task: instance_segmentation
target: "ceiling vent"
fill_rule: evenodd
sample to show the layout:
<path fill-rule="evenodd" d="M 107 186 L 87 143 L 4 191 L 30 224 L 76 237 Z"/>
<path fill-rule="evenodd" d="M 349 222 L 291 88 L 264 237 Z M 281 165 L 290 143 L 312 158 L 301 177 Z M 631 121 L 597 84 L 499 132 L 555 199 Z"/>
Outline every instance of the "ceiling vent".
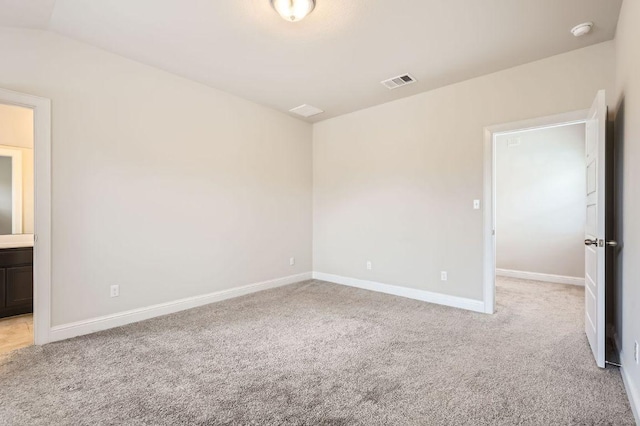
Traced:
<path fill-rule="evenodd" d="M 306 118 L 320 114 L 324 112 L 324 111 L 316 107 L 305 104 L 304 104 L 290 110 L 290 112 L 304 117 Z"/>
<path fill-rule="evenodd" d="M 517 137 L 513 138 L 511 138 L 507 139 L 507 146 L 510 147 L 515 147 L 520 145 L 521 143 L 521 138 Z"/>
<path fill-rule="evenodd" d="M 394 89 L 410 84 L 415 83 L 417 80 L 412 76 L 408 74 L 404 74 L 381 82 L 383 85 L 389 89 Z"/>

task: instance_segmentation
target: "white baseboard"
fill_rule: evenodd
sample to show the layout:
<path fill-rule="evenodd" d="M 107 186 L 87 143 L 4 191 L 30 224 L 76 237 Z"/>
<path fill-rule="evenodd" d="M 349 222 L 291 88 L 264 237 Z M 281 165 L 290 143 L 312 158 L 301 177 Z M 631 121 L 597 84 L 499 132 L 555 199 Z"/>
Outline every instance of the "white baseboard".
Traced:
<path fill-rule="evenodd" d="M 627 373 L 624 364 L 620 370 L 623 381 L 635 419 L 637 425 L 640 425 L 640 391 L 634 385 Z"/>
<path fill-rule="evenodd" d="M 186 298 L 174 301 L 136 309 L 52 327 L 49 334 L 49 342 L 59 341 L 116 327 L 205 305 L 261 291 L 312 279 L 312 272 L 302 274 L 294 275 L 215 292 L 208 294 Z"/>
<path fill-rule="evenodd" d="M 453 307 L 478 312 L 485 313 L 485 306 L 483 301 L 458 297 L 449 295 L 422 290 L 386 284 L 353 278 L 345 277 L 318 272 L 313 272 L 313 278 L 320 280 L 342 285 L 373 291 L 414 299 L 431 303 Z"/>
<path fill-rule="evenodd" d="M 523 279 L 548 282 L 552 283 L 567 284 L 580 286 L 584 286 L 584 278 L 549 274 L 521 271 L 502 269 L 496 268 L 496 275 L 505 277 Z"/>

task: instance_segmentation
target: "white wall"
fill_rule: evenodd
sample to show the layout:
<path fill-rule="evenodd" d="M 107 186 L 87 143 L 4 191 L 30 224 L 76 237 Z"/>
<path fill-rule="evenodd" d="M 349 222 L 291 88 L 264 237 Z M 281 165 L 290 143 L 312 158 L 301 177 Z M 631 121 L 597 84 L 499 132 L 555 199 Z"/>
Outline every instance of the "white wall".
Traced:
<path fill-rule="evenodd" d="M 33 145 L 33 111 L 30 109 L 0 103 L 0 145 L 14 147 L 20 149 L 22 153 L 23 187 L 23 233 L 28 234 L 33 234 L 34 224 L 34 196 Z"/>
<path fill-rule="evenodd" d="M 622 7 L 615 41 L 617 58 L 615 138 L 618 164 L 617 185 L 620 191 L 617 207 L 618 225 L 617 238 L 621 240 L 622 247 L 619 257 L 618 270 L 619 274 L 616 291 L 619 311 L 617 328 L 618 334 L 618 345 L 621 351 L 622 370 L 635 407 L 636 420 L 640 423 L 640 366 L 634 360 L 634 342 L 640 342 L 640 220 L 640 194 L 637 189 L 640 179 L 640 49 L 638 45 L 640 38 L 640 29 L 636 23 L 640 18 L 640 3 L 636 0 L 625 0 Z"/>
<path fill-rule="evenodd" d="M 585 124 L 572 125 L 501 135 L 496 136 L 496 267 L 502 269 L 584 278 L 584 245 L 586 180 L 585 167 Z"/>
<path fill-rule="evenodd" d="M 311 263 L 311 126 L 294 118 L 216 90 L 49 32 L 0 28 L 0 87 L 52 99 L 52 292 L 52 324 L 58 325 L 309 271 Z M 120 284 L 120 298 L 109 298 L 109 285 Z M 296 266 L 289 266 L 290 256 L 296 256 Z"/>
<path fill-rule="evenodd" d="M 614 42 L 607 42 L 453 85 L 325 121 L 314 125 L 313 159 L 314 163 L 314 271 L 420 289 L 478 300 L 483 296 L 482 278 L 483 226 L 482 211 L 472 210 L 472 200 L 483 198 L 483 128 L 487 126 L 588 108 L 599 89 L 612 90 L 614 78 Z M 439 281 L 442 270 L 449 271 L 449 281 Z M 369 272 L 365 266 L 369 259 L 374 267 Z"/>

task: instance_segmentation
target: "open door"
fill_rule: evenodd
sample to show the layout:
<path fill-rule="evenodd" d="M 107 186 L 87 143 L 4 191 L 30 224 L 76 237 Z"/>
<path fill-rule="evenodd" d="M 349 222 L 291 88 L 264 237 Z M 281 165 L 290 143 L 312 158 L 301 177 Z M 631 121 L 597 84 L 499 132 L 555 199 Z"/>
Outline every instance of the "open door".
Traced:
<path fill-rule="evenodd" d="M 607 246 L 616 245 L 615 241 L 606 241 L 606 204 L 606 139 L 607 109 L 604 90 L 600 90 L 590 110 L 586 125 L 586 173 L 587 181 L 586 214 L 585 247 L 585 325 L 586 333 L 598 367 L 605 368 L 605 250 Z"/>

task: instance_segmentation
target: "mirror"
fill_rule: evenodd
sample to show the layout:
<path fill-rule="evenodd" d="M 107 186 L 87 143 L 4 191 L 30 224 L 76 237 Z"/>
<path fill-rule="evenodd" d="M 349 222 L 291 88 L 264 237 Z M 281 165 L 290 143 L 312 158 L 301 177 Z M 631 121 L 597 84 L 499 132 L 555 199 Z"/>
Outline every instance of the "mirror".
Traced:
<path fill-rule="evenodd" d="M 0 147 L 0 235 L 23 234 L 22 219 L 22 154 L 21 150 L 8 147 Z"/>

